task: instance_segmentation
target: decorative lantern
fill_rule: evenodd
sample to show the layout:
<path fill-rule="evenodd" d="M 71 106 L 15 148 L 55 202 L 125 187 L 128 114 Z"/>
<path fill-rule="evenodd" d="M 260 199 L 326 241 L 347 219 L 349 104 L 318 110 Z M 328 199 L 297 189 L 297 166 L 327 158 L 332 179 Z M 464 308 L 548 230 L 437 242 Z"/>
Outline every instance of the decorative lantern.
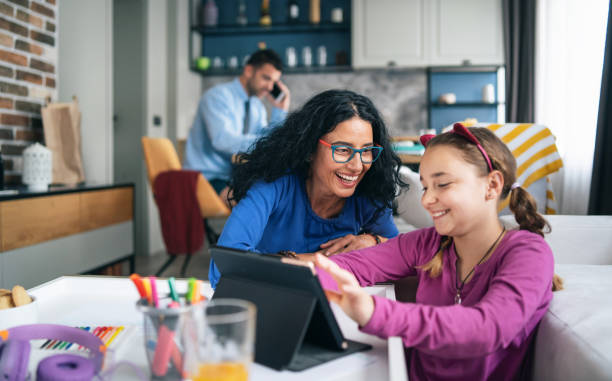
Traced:
<path fill-rule="evenodd" d="M 52 182 L 52 152 L 44 146 L 38 143 L 36 143 L 23 150 L 23 173 L 22 182 L 28 185 L 29 190 L 34 191 L 45 191 L 48 189 L 48 185 Z"/>

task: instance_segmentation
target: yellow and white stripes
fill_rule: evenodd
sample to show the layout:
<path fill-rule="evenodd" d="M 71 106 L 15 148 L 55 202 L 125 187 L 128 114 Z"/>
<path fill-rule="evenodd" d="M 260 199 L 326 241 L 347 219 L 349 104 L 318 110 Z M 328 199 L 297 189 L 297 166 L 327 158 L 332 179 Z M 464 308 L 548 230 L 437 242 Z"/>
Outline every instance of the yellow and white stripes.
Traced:
<path fill-rule="evenodd" d="M 555 138 L 546 126 L 534 124 L 527 124 L 510 123 L 506 124 L 477 124 L 478 127 L 487 127 L 506 143 L 517 160 L 517 180 L 521 186 L 529 191 L 529 187 L 540 179 L 546 179 L 546 198 L 544 208 L 545 214 L 556 214 L 556 204 L 552 186 L 547 176 L 559 170 L 563 165 L 555 143 Z M 500 210 L 504 209 L 510 203 L 508 198 L 501 203 Z M 544 200 L 537 200 L 541 203 Z"/>

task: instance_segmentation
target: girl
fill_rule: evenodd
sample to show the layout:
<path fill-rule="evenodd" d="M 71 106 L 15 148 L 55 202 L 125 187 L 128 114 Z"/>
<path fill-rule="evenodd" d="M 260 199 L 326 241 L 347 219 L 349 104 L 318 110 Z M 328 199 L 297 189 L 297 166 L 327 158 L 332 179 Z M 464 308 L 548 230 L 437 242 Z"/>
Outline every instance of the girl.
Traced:
<path fill-rule="evenodd" d="M 502 141 L 486 128 L 467 128 L 455 123 L 453 131 L 437 136 L 422 136 L 421 141 L 427 147 L 419 168 L 423 187 L 422 204 L 434 219 L 434 227 L 403 234 L 380 245 L 355 252 L 337 255 L 330 259 L 318 255 L 315 262 L 322 270 L 319 276 L 324 288 L 338 290 L 334 292 L 327 291 L 329 299 L 335 302 L 360 325 L 362 331 L 383 337 L 400 336 L 406 346 L 412 350 L 408 353 L 410 380 L 509 380 L 529 378 L 529 369 L 523 366 L 523 361 L 532 342 L 536 327 L 546 312 L 552 296 L 553 280 L 553 255 L 543 236 L 543 229 L 549 225 L 537 212 L 534 199 L 516 183 L 516 164 L 513 155 Z M 418 275 L 417 303 L 400 303 L 368 294 L 359 287 L 401 278 L 409 275 Z M 519 230 L 506 230 L 498 219 L 497 205 L 510 194 L 510 207 L 519 225 Z"/>

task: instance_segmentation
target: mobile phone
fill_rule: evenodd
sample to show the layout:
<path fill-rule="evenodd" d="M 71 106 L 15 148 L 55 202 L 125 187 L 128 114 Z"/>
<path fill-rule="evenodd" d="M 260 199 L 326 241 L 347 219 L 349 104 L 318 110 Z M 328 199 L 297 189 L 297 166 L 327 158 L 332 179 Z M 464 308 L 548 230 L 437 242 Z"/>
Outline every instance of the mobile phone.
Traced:
<path fill-rule="evenodd" d="M 275 81 L 273 88 L 270 92 L 275 101 L 279 102 L 283 99 L 285 95 L 282 91 L 281 89 Z"/>

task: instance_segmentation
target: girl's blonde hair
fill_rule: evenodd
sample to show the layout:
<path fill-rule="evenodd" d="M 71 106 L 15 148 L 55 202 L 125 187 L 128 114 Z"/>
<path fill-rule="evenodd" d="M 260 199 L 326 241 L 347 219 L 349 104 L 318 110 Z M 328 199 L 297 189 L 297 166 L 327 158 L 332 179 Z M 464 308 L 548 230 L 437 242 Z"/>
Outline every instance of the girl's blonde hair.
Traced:
<path fill-rule="evenodd" d="M 521 230 L 527 230 L 543 237 L 545 233 L 549 233 L 551 229 L 549 224 L 537 211 L 536 201 L 526 190 L 520 187 L 510 188 L 516 181 L 516 161 L 513 155 L 504 142 L 499 139 L 494 133 L 486 128 L 472 127 L 468 129 L 478 140 L 490 159 L 493 169 L 501 172 L 505 180 L 500 199 L 506 199 L 510 193 L 509 207 L 513 214 Z M 489 172 L 489 167 L 481 152 L 476 145 L 463 136 L 456 133 L 444 133 L 433 138 L 427 142 L 427 149 L 435 146 L 444 145 L 459 149 L 465 161 L 475 166 L 481 176 L 486 176 Z M 452 241 L 450 237 L 443 235 L 439 249 L 431 260 L 418 268 L 428 272 L 432 278 L 438 277 L 442 269 L 442 258 L 444 250 L 449 246 Z M 562 278 L 555 274 L 553 278 L 553 291 L 561 290 L 563 286 Z"/>

